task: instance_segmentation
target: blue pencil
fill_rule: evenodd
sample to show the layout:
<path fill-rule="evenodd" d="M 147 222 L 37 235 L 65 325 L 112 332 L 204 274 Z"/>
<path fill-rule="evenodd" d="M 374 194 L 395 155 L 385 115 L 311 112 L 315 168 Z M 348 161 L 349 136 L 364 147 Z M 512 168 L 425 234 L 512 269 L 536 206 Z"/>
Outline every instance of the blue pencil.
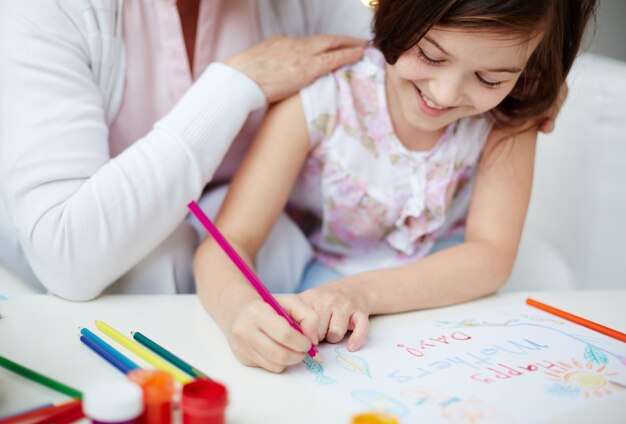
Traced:
<path fill-rule="evenodd" d="M 86 328 L 81 328 L 81 340 L 117 368 L 124 373 L 140 368 L 138 365 L 129 359 L 96 335 Z M 97 348 L 92 347 L 97 345 Z M 84 336 L 85 340 L 82 340 Z"/>
<path fill-rule="evenodd" d="M 127 367 L 126 365 L 113 356 L 92 340 L 85 336 L 81 334 L 80 339 L 81 343 L 82 342 L 104 359 L 120 371 L 125 374 L 133 370 Z"/>
<path fill-rule="evenodd" d="M 115 357 L 111 355 L 101 347 L 92 340 L 88 338 L 81 334 L 80 339 L 81 343 L 82 342 L 104 359 L 120 371 L 125 374 L 133 370 L 129 368 Z"/>

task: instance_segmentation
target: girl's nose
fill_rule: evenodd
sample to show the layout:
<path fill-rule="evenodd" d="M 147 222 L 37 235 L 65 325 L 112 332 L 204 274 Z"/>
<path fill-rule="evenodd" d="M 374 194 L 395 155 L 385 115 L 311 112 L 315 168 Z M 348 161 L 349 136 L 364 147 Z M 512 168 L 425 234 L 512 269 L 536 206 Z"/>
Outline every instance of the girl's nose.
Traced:
<path fill-rule="evenodd" d="M 430 89 L 431 100 L 435 102 L 438 106 L 449 107 L 458 106 L 463 96 L 463 88 L 462 79 L 458 77 L 453 77 L 442 75 L 441 77 L 431 80 Z"/>

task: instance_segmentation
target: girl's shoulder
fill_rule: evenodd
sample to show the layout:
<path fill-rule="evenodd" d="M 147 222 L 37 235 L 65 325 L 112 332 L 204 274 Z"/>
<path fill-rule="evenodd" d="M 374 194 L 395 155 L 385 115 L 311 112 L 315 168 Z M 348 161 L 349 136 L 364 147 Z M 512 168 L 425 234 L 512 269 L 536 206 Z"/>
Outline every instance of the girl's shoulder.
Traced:
<path fill-rule="evenodd" d="M 306 104 L 317 104 L 316 108 L 329 112 L 334 112 L 340 109 L 345 113 L 347 109 L 355 107 L 360 110 L 357 104 L 366 104 L 371 107 L 379 103 L 379 95 L 384 88 L 385 74 L 385 61 L 381 51 L 369 46 L 365 51 L 362 59 L 352 64 L 346 65 L 326 75 L 320 77 L 309 86 L 304 88 L 300 94 L 307 110 Z"/>
<path fill-rule="evenodd" d="M 383 54 L 377 49 L 373 47 L 366 48 L 362 59 L 352 64 L 347 65 L 334 71 L 333 74 L 336 79 L 343 80 L 349 82 L 353 80 L 366 80 L 384 84 L 385 72 L 385 60 Z"/>
<path fill-rule="evenodd" d="M 333 91 L 333 95 L 344 100 L 339 102 L 345 108 L 353 104 L 359 110 L 364 108 L 368 110 L 373 107 L 377 108 L 384 90 L 385 80 L 385 61 L 381 52 L 373 47 L 369 47 L 365 51 L 364 55 L 360 61 L 342 67 L 334 71 L 328 75 L 323 84 L 330 85 L 329 89 Z"/>

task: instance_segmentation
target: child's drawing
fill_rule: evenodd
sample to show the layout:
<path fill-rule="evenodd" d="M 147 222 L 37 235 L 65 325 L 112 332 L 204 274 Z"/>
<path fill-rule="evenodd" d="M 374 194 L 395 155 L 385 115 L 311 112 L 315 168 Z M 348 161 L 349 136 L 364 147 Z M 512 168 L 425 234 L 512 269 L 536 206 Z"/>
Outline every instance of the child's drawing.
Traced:
<path fill-rule="evenodd" d="M 357 374 L 361 374 L 371 378 L 368 362 L 357 356 L 352 354 L 342 353 L 337 346 L 335 349 L 336 355 L 337 353 L 336 360 L 337 364 L 346 370 Z"/>
<path fill-rule="evenodd" d="M 589 399 L 593 397 L 600 398 L 613 395 L 624 390 L 622 387 L 610 381 L 610 378 L 617 376 L 617 372 L 609 372 L 604 364 L 596 368 L 593 362 L 582 363 L 573 358 L 570 362 L 559 362 L 564 370 L 557 369 L 545 372 L 549 381 L 555 382 L 547 388 L 548 392 L 556 396 L 575 398 L 582 394 L 585 399 Z"/>
<path fill-rule="evenodd" d="M 585 360 L 594 364 L 599 365 L 604 365 L 608 364 L 609 360 L 607 356 L 603 351 L 598 349 L 592 344 L 588 344 L 585 349 L 584 356 Z"/>
<path fill-rule="evenodd" d="M 608 359 L 607 354 L 612 356 L 618 360 L 621 364 L 626 366 L 626 355 L 614 352 L 598 345 L 611 345 L 613 344 L 604 337 L 575 334 L 553 327 L 548 324 L 543 324 L 523 322 L 517 319 L 511 319 L 501 323 L 493 323 L 485 321 L 479 321 L 473 318 L 456 321 L 437 321 L 437 326 L 444 328 L 477 327 L 493 327 L 504 326 L 511 327 L 522 326 L 537 327 L 560 333 L 581 343 L 585 344 L 585 358 L 597 364 L 608 363 Z M 534 321 L 538 321 L 553 322 L 560 326 L 566 324 L 562 321 L 549 318 L 542 319 L 536 314 L 529 317 Z M 529 314 L 520 314 L 520 316 L 528 318 Z"/>
<path fill-rule="evenodd" d="M 527 306 L 513 303 L 508 307 L 499 306 L 497 310 L 481 310 L 470 316 L 446 317 L 445 321 L 423 320 L 418 324 L 390 327 L 374 334 L 364 350 L 350 353 L 344 345 L 323 344 L 319 346 L 320 354 L 330 360 L 322 365 L 307 359 L 305 365 L 292 371 L 312 384 L 311 372 L 316 375 L 315 387 L 358 412 L 376 410 L 400 417 L 404 423 L 455 423 L 486 424 L 542 421 L 601 401 L 626 402 L 626 344 L 571 322 L 542 319 L 542 314 Z"/>
<path fill-rule="evenodd" d="M 307 356 L 303 361 L 305 365 L 307 370 L 311 373 L 317 375 L 315 380 L 317 383 L 325 385 L 335 383 L 336 380 L 324 374 L 324 368 L 321 363 Z"/>
<path fill-rule="evenodd" d="M 516 319 L 512 319 L 502 322 L 490 322 L 484 321 L 480 322 L 472 318 L 459 321 L 437 321 L 437 327 L 449 329 L 450 328 L 473 327 L 482 327 L 489 326 L 487 327 L 502 326 L 507 326 L 520 321 Z"/>
<path fill-rule="evenodd" d="M 442 421 L 453 423 L 470 423 L 475 424 L 500 423 L 505 424 L 515 422 L 512 418 L 503 413 L 489 403 L 485 401 L 472 396 L 465 398 L 442 393 L 442 392 L 432 388 L 424 386 L 416 386 L 407 389 L 401 392 L 401 398 L 406 399 L 416 407 L 436 409 L 438 415 Z"/>
<path fill-rule="evenodd" d="M 397 400 L 392 398 L 384 393 L 373 390 L 362 389 L 360 390 L 354 390 L 351 394 L 352 398 L 367 406 L 367 409 L 375 410 L 399 417 L 403 417 L 409 413 L 408 408 L 403 404 Z"/>

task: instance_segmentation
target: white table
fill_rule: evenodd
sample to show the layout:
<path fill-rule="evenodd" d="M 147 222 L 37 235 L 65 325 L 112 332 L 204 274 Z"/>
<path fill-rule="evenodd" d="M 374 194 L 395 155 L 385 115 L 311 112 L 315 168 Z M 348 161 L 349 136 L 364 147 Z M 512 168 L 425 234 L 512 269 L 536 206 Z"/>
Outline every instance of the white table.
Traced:
<path fill-rule="evenodd" d="M 228 387 L 230 399 L 226 417 L 229 423 L 350 423 L 351 413 L 344 407 L 319 394 L 289 375 L 279 375 L 243 366 L 236 361 L 223 334 L 202 308 L 197 298 L 191 295 L 105 296 L 91 302 L 79 303 L 67 302 L 49 295 L 26 295 L 0 301 L 0 354 L 80 390 L 99 380 L 124 378 L 122 374 L 99 358 L 78 340 L 79 326 L 95 330 L 94 320 L 99 319 L 126 333 L 131 330 L 141 331 Z M 512 293 L 502 294 L 451 307 L 373 318 L 371 332 L 384 331 L 397 325 L 435 319 L 442 319 L 451 314 L 462 314 L 478 307 L 491 308 L 514 300 L 523 303 L 528 296 L 626 333 L 626 290 L 614 291 L 587 291 Z M 48 401 L 59 402 L 68 398 L 0 369 L 0 414 Z M 626 423 L 626 403 L 623 398 L 609 400 L 549 421 L 555 423 L 587 423 L 591 422 Z"/>

